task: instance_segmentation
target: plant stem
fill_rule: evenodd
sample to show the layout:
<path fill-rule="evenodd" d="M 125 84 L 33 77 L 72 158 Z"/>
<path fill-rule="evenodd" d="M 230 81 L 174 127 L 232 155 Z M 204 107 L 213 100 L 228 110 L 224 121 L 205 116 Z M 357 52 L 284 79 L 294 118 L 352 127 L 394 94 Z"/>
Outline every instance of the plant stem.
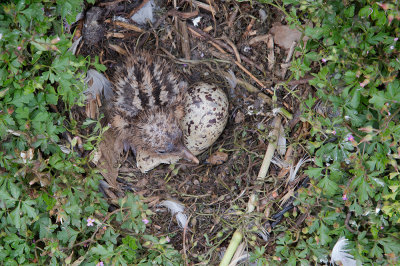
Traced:
<path fill-rule="evenodd" d="M 269 169 L 270 163 L 276 149 L 279 137 L 281 124 L 281 119 L 279 115 L 274 119 L 274 128 L 272 134 L 275 137 L 272 142 L 271 140 L 268 146 L 258 175 L 258 179 L 264 179 Z"/>
<path fill-rule="evenodd" d="M 233 235 L 229 245 L 225 253 L 223 258 L 220 263 L 219 266 L 228 266 L 233 256 L 243 237 L 243 235 L 238 228 Z"/>

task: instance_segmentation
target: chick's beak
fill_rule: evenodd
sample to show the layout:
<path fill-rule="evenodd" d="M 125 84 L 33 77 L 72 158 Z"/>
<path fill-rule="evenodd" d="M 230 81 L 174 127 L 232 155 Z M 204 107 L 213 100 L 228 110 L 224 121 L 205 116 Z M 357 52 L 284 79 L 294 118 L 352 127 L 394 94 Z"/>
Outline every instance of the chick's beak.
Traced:
<path fill-rule="evenodd" d="M 187 159 L 185 160 L 191 161 L 196 164 L 199 164 L 199 161 L 196 156 L 193 155 L 186 147 L 182 145 L 180 154 L 181 154 L 182 158 Z"/>

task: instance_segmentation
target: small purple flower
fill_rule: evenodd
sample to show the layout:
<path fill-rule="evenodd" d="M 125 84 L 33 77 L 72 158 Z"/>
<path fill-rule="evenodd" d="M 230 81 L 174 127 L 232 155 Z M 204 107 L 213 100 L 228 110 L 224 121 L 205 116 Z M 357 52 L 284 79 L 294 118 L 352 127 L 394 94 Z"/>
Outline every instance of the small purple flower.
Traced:
<path fill-rule="evenodd" d="M 334 135 L 336 135 L 337 132 L 335 131 L 337 130 L 333 130 L 332 133 Z"/>
<path fill-rule="evenodd" d="M 388 112 L 388 116 L 391 116 L 391 112 L 389 110 Z"/>
<path fill-rule="evenodd" d="M 94 225 L 93 222 L 96 221 L 92 218 L 88 218 L 87 221 L 87 226 L 93 226 Z"/>
<path fill-rule="evenodd" d="M 105 226 L 103 226 L 103 230 L 106 230 L 108 228 Z"/>
<path fill-rule="evenodd" d="M 20 50 L 23 48 L 20 46 L 18 46 L 17 49 Z"/>
<path fill-rule="evenodd" d="M 342 200 L 346 201 L 348 199 L 346 194 L 343 194 L 342 199 Z"/>
<path fill-rule="evenodd" d="M 322 58 L 321 60 L 324 64 L 325 62 L 326 64 L 327 60 L 326 58 Z"/>
<path fill-rule="evenodd" d="M 394 42 L 397 42 L 399 38 L 397 36 L 395 39 L 394 37 Z"/>
<path fill-rule="evenodd" d="M 97 263 L 96 266 L 104 266 L 104 263 L 101 261 Z"/>
<path fill-rule="evenodd" d="M 350 134 L 349 136 L 348 134 L 347 140 L 350 141 L 354 141 L 354 137 Z"/>
<path fill-rule="evenodd" d="M 167 236 L 166 238 L 166 242 L 169 243 L 170 242 L 170 238 Z"/>
<path fill-rule="evenodd" d="M 149 222 L 150 221 L 146 219 L 142 219 L 142 221 L 144 224 L 148 224 Z"/>
<path fill-rule="evenodd" d="M 362 88 L 364 88 L 366 84 L 362 82 L 359 84 Z"/>
<path fill-rule="evenodd" d="M 381 230 L 384 229 L 384 226 L 381 226 L 380 228 Z"/>
<path fill-rule="evenodd" d="M 393 50 L 394 48 L 393 44 L 391 47 L 390 45 L 390 49 Z"/>

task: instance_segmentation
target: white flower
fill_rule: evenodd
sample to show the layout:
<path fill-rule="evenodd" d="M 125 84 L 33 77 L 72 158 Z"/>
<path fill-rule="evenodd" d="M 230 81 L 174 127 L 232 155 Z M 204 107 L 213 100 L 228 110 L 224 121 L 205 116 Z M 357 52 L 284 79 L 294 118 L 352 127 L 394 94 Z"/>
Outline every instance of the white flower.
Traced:
<path fill-rule="evenodd" d="M 348 249 L 344 248 L 348 245 L 348 241 L 345 237 L 341 237 L 334 246 L 332 251 L 330 264 L 331 263 L 332 264 L 347 266 L 356 266 L 356 261 L 353 256 L 348 253 Z M 338 263 L 340 262 L 341 264 Z"/>
<path fill-rule="evenodd" d="M 4 34 L 0 33 L 0 41 L 2 39 L 3 35 Z"/>

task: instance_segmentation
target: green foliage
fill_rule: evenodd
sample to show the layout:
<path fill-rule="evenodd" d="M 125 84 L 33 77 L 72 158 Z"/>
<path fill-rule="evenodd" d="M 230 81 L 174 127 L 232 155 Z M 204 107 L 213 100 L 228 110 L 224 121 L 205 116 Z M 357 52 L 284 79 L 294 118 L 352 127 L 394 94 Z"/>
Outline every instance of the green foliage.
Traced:
<path fill-rule="evenodd" d="M 316 90 L 316 95 L 323 106 L 327 106 L 327 111 L 323 117 L 314 97 L 305 101 L 303 120 L 309 122 L 312 126 L 311 135 L 314 139 L 306 144 L 314 156 L 315 166 L 308 169 L 306 173 L 311 179 L 310 187 L 302 190 L 296 203 L 301 212 L 310 214 L 306 220 L 307 227 L 303 229 L 301 235 L 297 236 L 286 228 L 280 228 L 286 237 L 279 239 L 275 254 L 288 264 L 296 265 L 296 261 L 313 261 L 317 263 L 328 260 L 333 246 L 341 235 L 350 240 L 349 251 L 359 262 L 379 264 L 398 264 L 400 242 L 398 230 L 400 225 L 399 182 L 398 160 L 400 159 L 400 150 L 398 146 L 400 139 L 400 83 L 399 79 L 400 61 L 400 13 L 397 1 L 384 3 L 375 1 L 312 1 L 284 0 L 283 5 L 288 21 L 299 28 L 310 39 L 297 50 L 302 53 L 301 57 L 294 59 L 291 69 L 295 78 L 300 78 L 312 69 L 318 69 L 310 83 Z M 277 8 L 279 4 L 268 1 Z"/>
<path fill-rule="evenodd" d="M 91 128 L 91 136 L 80 136 L 76 121 L 68 117 L 72 106 L 82 103 L 83 77 L 90 64 L 98 68 L 103 68 L 96 61 L 91 64 L 87 58 L 74 56 L 68 49 L 72 43 L 72 36 L 64 33 L 64 28 L 71 24 L 83 7 L 83 0 L 40 1 L 36 0 L 3 1 L 0 5 L 0 209 L 0 260 L 4 265 L 49 264 L 56 265 L 78 263 L 93 265 L 102 262 L 111 265 L 126 265 L 131 264 L 150 265 L 154 262 L 167 265 L 180 265 L 181 256 L 167 243 L 167 239 L 145 235 L 145 229 L 151 213 L 138 197 L 129 195 L 119 201 L 117 210 L 109 213 L 109 206 L 97 189 L 101 176 L 88 164 L 105 130 L 98 121 L 88 120 L 82 126 Z M 82 140 L 84 150 L 93 151 L 87 158 L 80 158 L 74 150 L 77 146 L 78 139 Z M 74 137 L 67 148 L 59 136 L 67 131 Z"/>

